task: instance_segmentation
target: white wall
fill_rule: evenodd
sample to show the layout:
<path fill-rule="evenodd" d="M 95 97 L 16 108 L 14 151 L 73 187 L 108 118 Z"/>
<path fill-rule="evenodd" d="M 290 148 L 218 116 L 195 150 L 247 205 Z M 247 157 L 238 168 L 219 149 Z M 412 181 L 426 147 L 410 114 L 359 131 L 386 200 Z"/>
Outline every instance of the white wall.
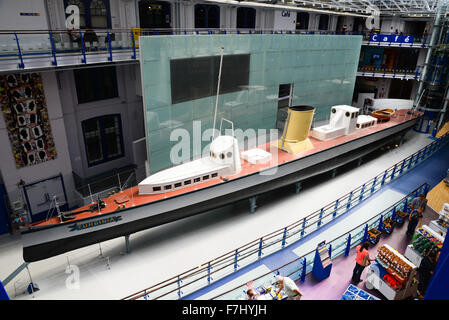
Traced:
<path fill-rule="evenodd" d="M 16 31 L 21 30 L 47 30 L 48 26 L 46 8 L 44 4 L 44 0 L 10 0 L 8 1 L 4 0 L 0 2 L 0 30 L 12 30 Z M 39 13 L 39 16 L 21 16 L 20 13 Z"/>
<path fill-rule="evenodd" d="M 68 198 L 73 198 L 74 191 L 74 187 L 70 157 L 68 150 L 68 145 L 72 142 L 67 139 L 65 123 L 63 118 L 61 101 L 55 72 L 45 72 L 41 73 L 50 124 L 57 154 L 56 159 L 18 169 L 16 166 L 11 147 L 3 116 L 0 122 L 0 144 L 2 152 L 0 154 L 0 166 L 6 189 L 11 202 L 21 200 L 20 191 L 16 184 L 22 179 L 28 184 L 58 175 L 62 172 Z"/>
<path fill-rule="evenodd" d="M 365 99 L 369 98 L 374 99 L 374 93 L 359 93 L 357 99 L 356 103 L 353 103 L 353 106 L 359 108 L 363 108 L 365 101 Z"/>
<path fill-rule="evenodd" d="M 138 0 L 110 0 L 111 14 L 111 27 L 114 29 L 127 29 L 135 26 L 139 26 Z M 256 29 L 279 30 L 290 30 L 292 31 L 296 29 L 296 21 L 297 11 L 290 11 L 290 17 L 282 17 L 282 10 L 278 10 L 265 8 L 256 8 Z M 194 6 L 198 3 L 206 3 L 200 0 L 186 1 L 180 1 L 167 0 L 171 5 L 171 27 L 179 29 L 194 29 Z M 65 29 L 65 15 L 64 2 L 61 0 L 46 0 L 48 4 L 49 25 L 54 29 Z M 237 6 L 224 4 L 220 6 L 220 28 L 236 29 Z M 309 30 L 318 30 L 319 14 L 309 12 Z M 338 16 L 330 15 L 329 24 L 329 31 L 335 31 Z M 351 17 L 344 17 L 348 19 L 347 26 L 350 31 Z M 34 2 L 43 4 L 44 0 L 39 0 Z M 26 3 L 26 0 L 20 0 L 18 1 Z M 49 29 L 46 25 L 43 29 Z"/>
<path fill-rule="evenodd" d="M 373 108 L 377 110 L 389 108 L 390 109 L 397 109 L 395 110 L 402 109 L 411 109 L 413 106 L 413 100 L 397 99 L 374 99 L 374 103 Z"/>
<path fill-rule="evenodd" d="M 70 156 L 72 163 L 73 171 L 82 178 L 87 178 L 93 176 L 118 168 L 133 164 L 132 141 L 136 140 L 144 136 L 143 108 L 142 99 L 136 93 L 136 65 L 129 66 L 116 66 L 118 91 L 119 96 L 115 98 L 80 104 L 78 104 L 74 76 L 73 71 L 67 71 L 61 72 L 61 87 L 60 91 L 65 93 L 62 97 L 64 118 L 67 130 L 67 133 L 71 140 L 69 148 Z M 109 114 L 120 114 L 122 125 L 122 129 L 124 149 L 124 157 L 101 164 L 88 167 L 81 122 L 88 119 Z"/>
<path fill-rule="evenodd" d="M 275 10 L 274 13 L 274 29 L 277 30 L 287 30 L 292 31 L 296 29 L 296 11 L 279 10 Z"/>
<path fill-rule="evenodd" d="M 381 32 L 386 33 L 395 33 L 397 29 L 399 33 L 403 32 L 404 26 L 404 21 L 402 20 L 398 17 L 391 17 L 393 18 L 388 18 L 382 19 L 382 21 Z"/>

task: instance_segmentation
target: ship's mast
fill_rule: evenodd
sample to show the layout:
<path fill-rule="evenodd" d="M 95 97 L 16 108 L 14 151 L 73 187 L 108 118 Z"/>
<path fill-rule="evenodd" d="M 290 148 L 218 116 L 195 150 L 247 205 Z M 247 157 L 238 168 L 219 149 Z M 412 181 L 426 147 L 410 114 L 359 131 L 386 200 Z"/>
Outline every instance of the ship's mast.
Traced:
<path fill-rule="evenodd" d="M 220 64 L 218 79 L 217 89 L 216 100 L 214 115 L 213 134 L 213 136 L 212 141 L 215 137 L 216 127 L 216 121 L 218 106 L 219 93 L 221 78 L 222 67 L 223 59 L 224 47 L 221 47 L 221 51 Z"/>

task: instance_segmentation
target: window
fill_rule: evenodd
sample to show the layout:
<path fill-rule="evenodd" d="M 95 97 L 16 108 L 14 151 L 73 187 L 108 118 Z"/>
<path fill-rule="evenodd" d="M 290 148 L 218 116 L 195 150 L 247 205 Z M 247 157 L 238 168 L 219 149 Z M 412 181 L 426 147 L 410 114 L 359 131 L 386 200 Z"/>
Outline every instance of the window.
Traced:
<path fill-rule="evenodd" d="M 161 187 L 157 186 L 159 187 L 153 187 L 153 192 L 161 191 Z"/>
<path fill-rule="evenodd" d="M 93 28 L 108 28 L 108 13 L 106 5 L 103 0 L 92 0 L 90 4 L 90 15 L 91 23 L 90 23 Z"/>
<path fill-rule="evenodd" d="M 142 0 L 139 3 L 139 10 L 140 28 L 170 28 L 171 12 L 171 4 L 167 2 Z"/>
<path fill-rule="evenodd" d="M 305 12 L 298 12 L 297 15 L 296 29 L 299 30 L 306 30 L 308 29 L 309 19 L 309 13 Z"/>
<path fill-rule="evenodd" d="M 205 175 L 204 177 L 203 175 L 203 180 L 205 180 L 209 179 L 209 175 Z"/>
<path fill-rule="evenodd" d="M 194 183 L 200 182 L 201 179 L 199 178 L 195 178 L 194 181 Z"/>
<path fill-rule="evenodd" d="M 184 181 L 184 185 L 188 185 L 191 184 L 191 180 L 186 180 L 188 181 Z"/>
<path fill-rule="evenodd" d="M 165 187 L 164 185 L 164 190 L 169 190 L 173 187 L 170 185 L 166 185 Z"/>
<path fill-rule="evenodd" d="M 120 115 L 116 114 L 117 115 L 108 115 L 82 121 L 82 127 L 87 158 L 88 166 L 92 166 L 122 157 L 124 156 L 123 145 L 123 141 L 121 129 L 121 120 Z"/>
<path fill-rule="evenodd" d="M 95 28 L 111 28 L 111 21 L 109 0 L 64 0 L 65 8 L 70 5 L 74 5 L 78 6 L 80 14 L 80 28 L 83 29 L 88 27 Z"/>
<path fill-rule="evenodd" d="M 254 8 L 240 7 L 237 10 L 237 28 L 248 28 L 253 29 L 255 28 L 256 16 L 256 11 Z"/>
<path fill-rule="evenodd" d="M 195 28 L 219 28 L 220 20 L 220 9 L 217 5 L 195 4 Z"/>
<path fill-rule="evenodd" d="M 218 173 L 213 173 L 212 175 L 211 173 L 211 178 L 214 178 L 218 176 Z"/>
<path fill-rule="evenodd" d="M 177 188 L 182 186 L 182 185 L 181 181 L 180 183 L 175 183 L 174 187 Z"/>
<path fill-rule="evenodd" d="M 110 67 L 106 67 L 82 69 L 74 70 L 75 83 L 78 101 L 79 104 L 84 103 L 118 97 L 117 81 L 116 76 L 116 70 L 114 66 Z"/>
<path fill-rule="evenodd" d="M 170 72 L 171 94 L 172 104 L 193 100 L 216 95 L 219 69 L 220 63 L 220 56 L 205 56 L 201 57 L 174 59 L 170 59 Z M 224 55 L 220 90 L 220 94 L 242 91 L 244 87 L 249 84 L 250 54 L 232 54 L 230 55 Z"/>
<path fill-rule="evenodd" d="M 318 29 L 321 30 L 328 30 L 329 20 L 329 15 L 320 15 L 319 20 L 319 25 Z"/>
<path fill-rule="evenodd" d="M 279 84 L 278 104 L 278 109 L 279 109 L 290 106 L 289 105 L 291 96 L 293 88 L 293 84 L 281 84 L 280 86 Z"/>

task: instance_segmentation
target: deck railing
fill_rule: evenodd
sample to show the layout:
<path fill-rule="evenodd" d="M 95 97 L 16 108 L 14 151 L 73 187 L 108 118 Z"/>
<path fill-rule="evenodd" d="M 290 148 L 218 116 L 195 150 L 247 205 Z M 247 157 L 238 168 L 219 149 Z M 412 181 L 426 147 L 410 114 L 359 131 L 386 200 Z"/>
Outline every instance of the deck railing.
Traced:
<path fill-rule="evenodd" d="M 283 249 L 288 245 L 302 239 L 350 210 L 379 190 L 385 185 L 414 168 L 439 150 L 449 142 L 449 132 L 443 136 L 389 168 L 337 200 L 310 214 L 304 218 L 282 228 L 265 235 L 229 252 L 189 270 L 123 298 L 131 300 L 138 299 L 179 299 L 209 285 L 213 282 L 223 278 L 242 268 L 251 264 L 268 255 Z M 308 256 L 306 261 L 311 261 Z"/>
<path fill-rule="evenodd" d="M 356 227 L 340 236 L 326 243 L 328 247 L 329 255 L 330 259 L 334 259 L 342 255 L 349 256 L 350 249 L 368 240 L 368 230 L 374 228 L 379 231 L 382 231 L 383 225 L 383 221 L 388 218 L 394 220 L 397 211 L 407 211 L 408 204 L 420 193 L 427 193 L 431 185 L 425 183 L 411 192 L 406 196 L 396 203 L 380 213 Z M 305 276 L 312 271 L 315 253 L 315 249 L 291 261 L 252 280 L 254 287 L 274 283 L 276 275 L 280 274 L 301 282 L 305 282 Z M 246 282 L 211 298 L 211 300 L 246 300 L 247 281 Z"/>

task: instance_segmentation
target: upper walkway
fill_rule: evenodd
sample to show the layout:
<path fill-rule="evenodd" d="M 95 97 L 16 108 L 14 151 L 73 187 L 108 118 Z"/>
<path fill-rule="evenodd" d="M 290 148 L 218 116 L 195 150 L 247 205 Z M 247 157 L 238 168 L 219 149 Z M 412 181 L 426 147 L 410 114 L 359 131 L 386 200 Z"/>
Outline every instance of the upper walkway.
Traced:
<path fill-rule="evenodd" d="M 428 47 L 428 36 L 407 38 L 409 42 L 381 41 L 372 41 L 372 34 L 368 33 L 325 31 L 286 30 L 216 29 L 115 29 L 108 30 L 96 29 L 92 32 L 81 30 L 72 31 L 66 30 L 5 31 L 0 31 L 0 72 L 36 71 L 50 69 L 61 69 L 70 67 L 103 63 L 139 63 L 139 36 L 178 35 L 247 34 L 291 34 L 302 35 L 306 34 L 323 35 L 362 35 L 364 45 L 411 47 Z"/>

